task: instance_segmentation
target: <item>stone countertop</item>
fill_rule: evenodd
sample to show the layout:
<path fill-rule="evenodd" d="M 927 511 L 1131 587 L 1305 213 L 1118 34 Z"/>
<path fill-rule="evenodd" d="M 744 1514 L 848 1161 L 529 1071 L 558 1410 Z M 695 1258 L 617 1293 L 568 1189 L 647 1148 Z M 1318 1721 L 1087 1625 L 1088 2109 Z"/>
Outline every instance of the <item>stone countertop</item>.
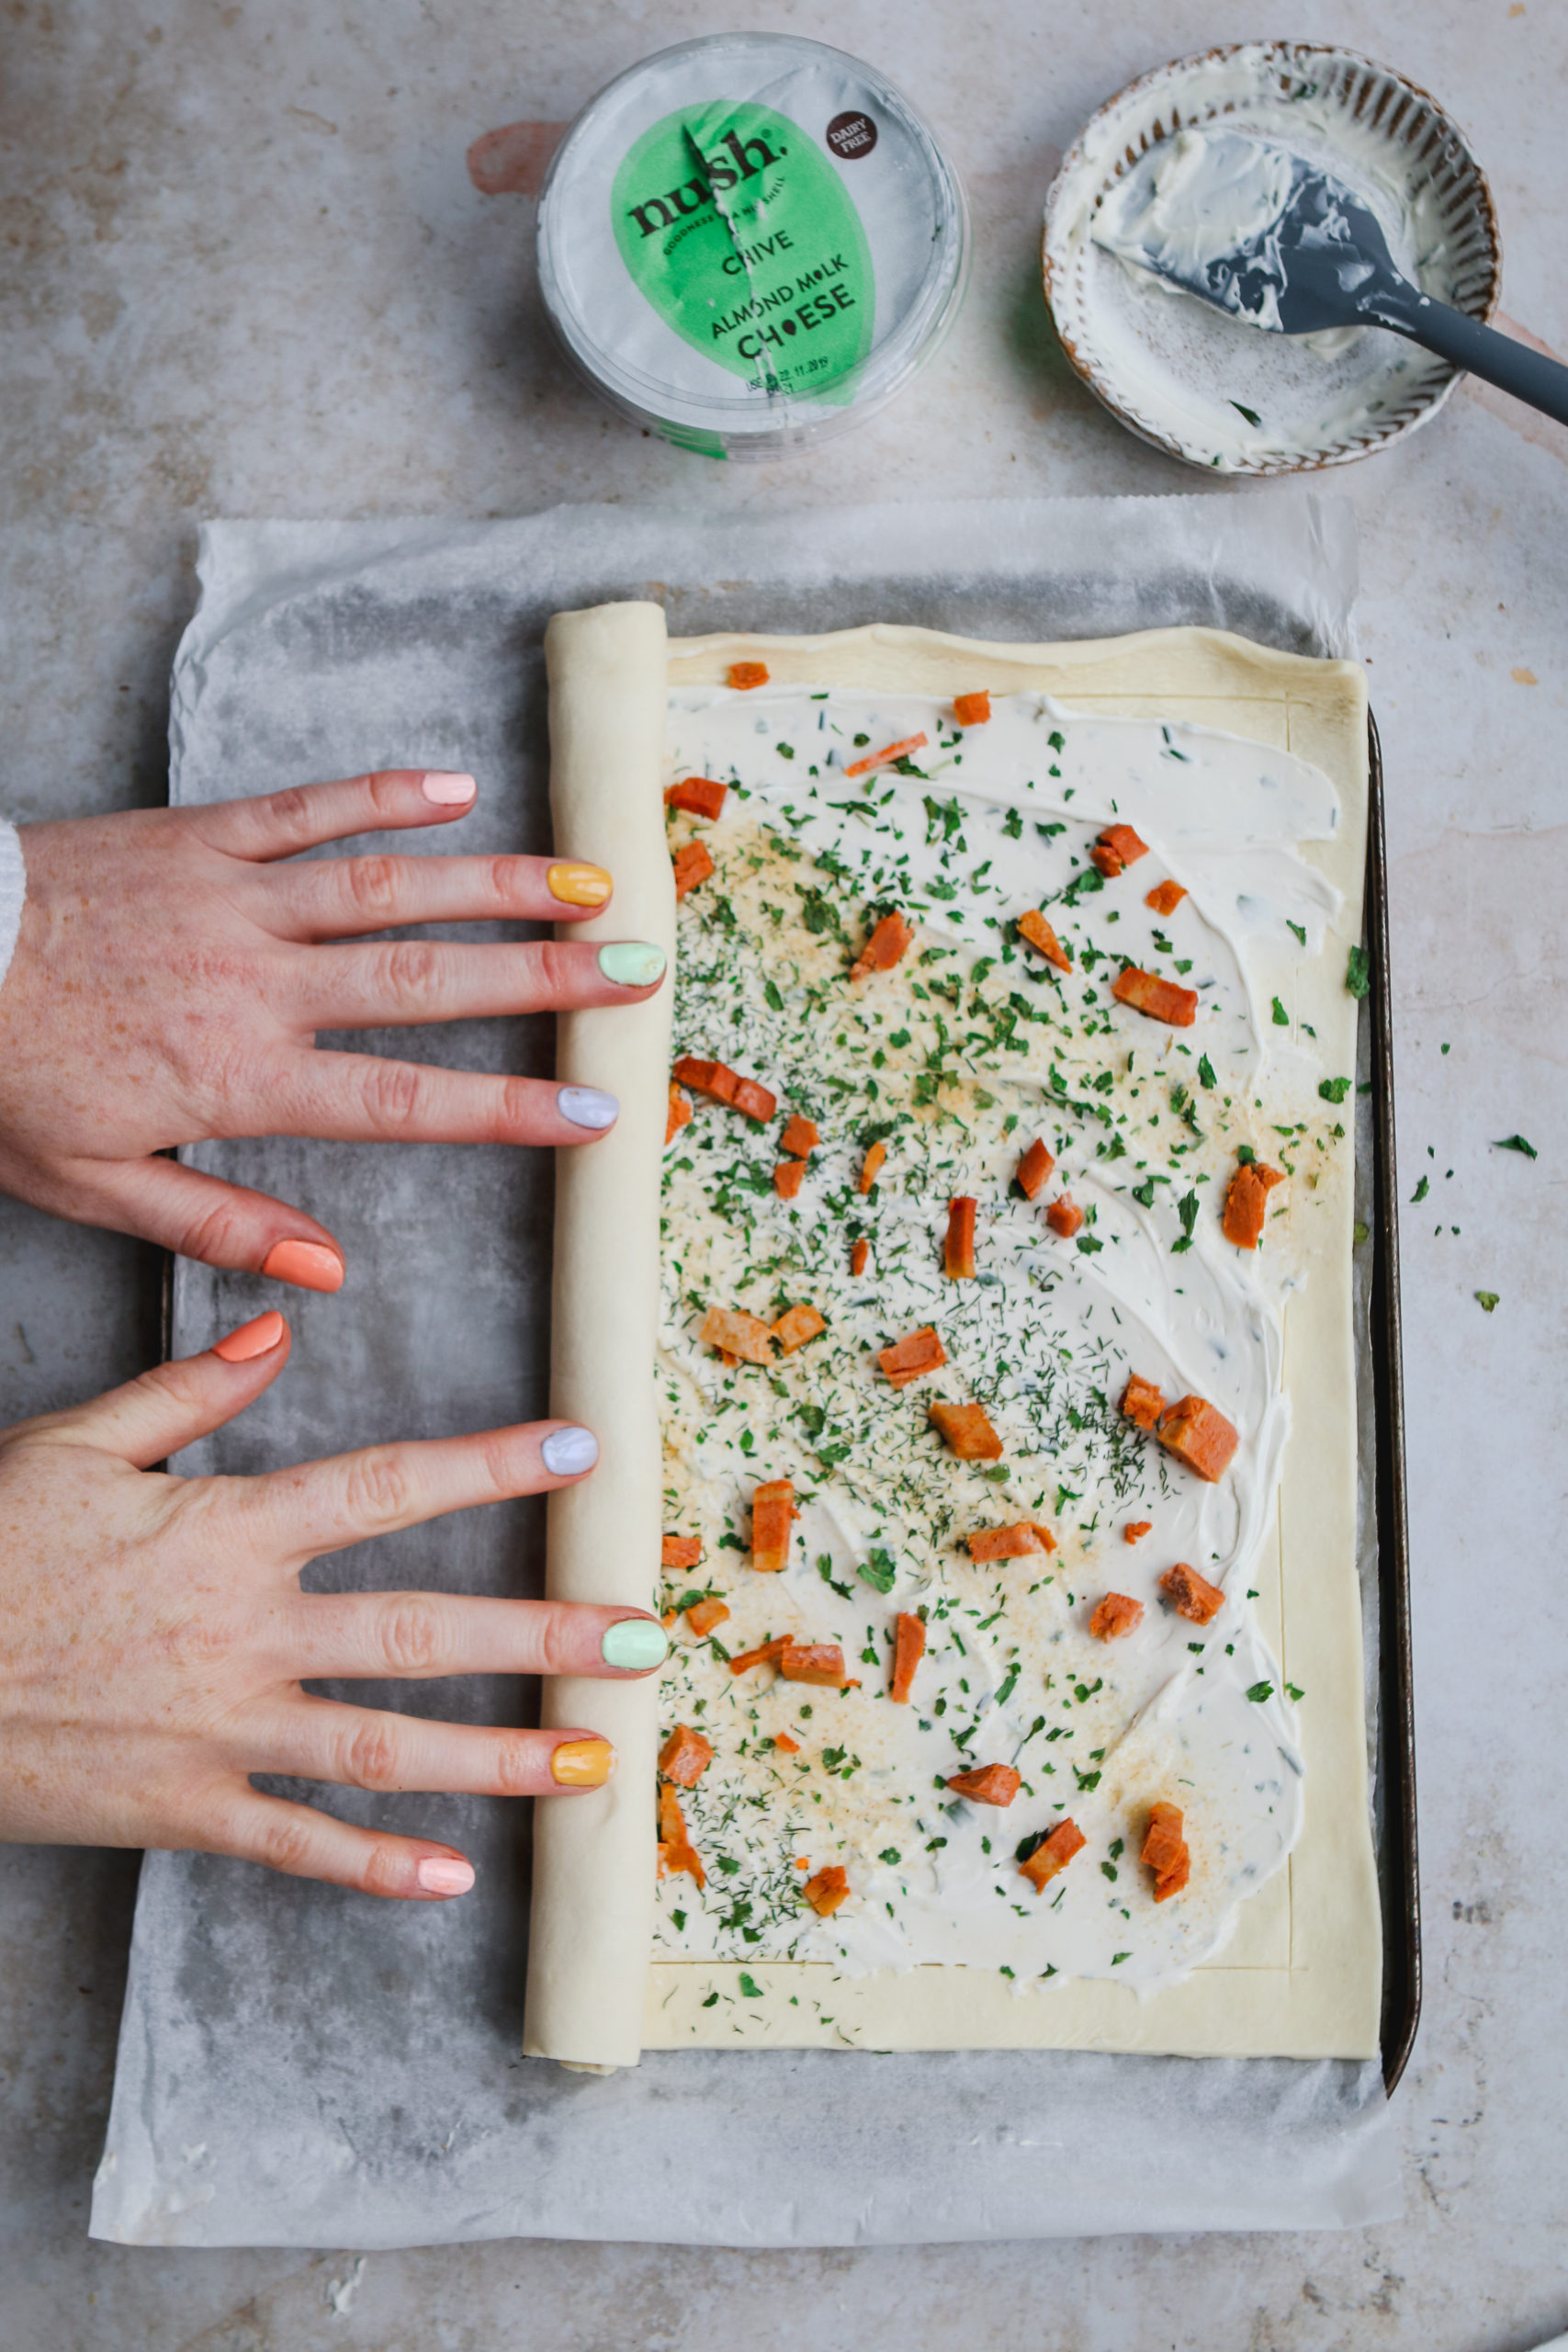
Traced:
<path fill-rule="evenodd" d="M 755 511 L 876 497 L 1191 492 L 1268 498 L 1269 486 L 1208 482 L 1131 440 L 1080 388 L 1056 348 L 1038 294 L 1037 213 L 1061 151 L 1100 99 L 1152 63 L 1259 29 L 1236 0 L 1135 0 L 1121 10 L 799 0 L 784 10 L 447 0 L 79 0 L 72 9 L 13 0 L 0 86 L 1 808 L 19 819 L 107 809 L 163 797 L 167 669 L 192 601 L 195 525 L 205 515 L 504 514 L 583 497 Z M 1568 2176 L 1561 1954 L 1568 1937 L 1568 1830 L 1560 1796 L 1568 1585 L 1552 1555 L 1568 1458 L 1564 1248 L 1552 1206 L 1565 1184 L 1568 814 L 1562 803 L 1568 431 L 1467 384 L 1426 431 L 1329 482 L 1358 507 L 1365 585 L 1359 622 L 1387 762 L 1427 1981 L 1423 2031 L 1396 2105 L 1408 2167 L 1404 2221 L 1354 2234 L 762 2254 L 508 2243 L 371 2256 L 121 2250 L 85 2239 L 88 2191 L 107 2109 L 135 1875 L 133 1857 L 0 1849 L 0 2336 L 9 2348 L 243 2347 L 728 2347 L 1059 2345 L 1077 2352 L 1335 2352 L 1343 2346 L 1522 2352 L 1568 2324 Z M 977 240 L 974 288 L 949 345 L 900 402 L 820 454 L 761 467 L 713 467 L 642 435 L 586 398 L 547 334 L 536 294 L 528 194 L 476 187 L 466 151 L 497 126 L 565 120 L 611 74 L 658 46 L 735 22 L 825 38 L 885 65 L 937 124 L 970 189 Z M 1551 347 L 1568 350 L 1558 225 L 1568 214 L 1568 159 L 1553 99 L 1568 68 L 1568 18 L 1541 0 L 1308 1 L 1281 30 L 1362 48 L 1442 97 L 1490 173 L 1506 237 L 1505 310 Z M 74 1399 L 127 1376 L 156 1352 L 156 1270 L 148 1252 L 0 1202 L 0 1421 Z M 549 141 L 538 130 L 483 150 L 480 180 L 525 182 Z M 1522 1128 L 1539 1159 L 1492 1148 Z"/>

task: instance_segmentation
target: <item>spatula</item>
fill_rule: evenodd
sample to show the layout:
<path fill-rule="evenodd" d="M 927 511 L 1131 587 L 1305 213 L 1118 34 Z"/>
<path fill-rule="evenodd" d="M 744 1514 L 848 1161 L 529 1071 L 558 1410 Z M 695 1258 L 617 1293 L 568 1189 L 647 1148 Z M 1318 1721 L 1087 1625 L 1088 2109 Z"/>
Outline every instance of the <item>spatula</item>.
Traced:
<path fill-rule="evenodd" d="M 1383 228 L 1363 199 L 1330 172 L 1269 141 L 1235 132 L 1188 132 L 1180 140 L 1202 141 L 1201 172 L 1191 175 L 1200 211 L 1190 218 L 1179 210 L 1180 195 L 1162 205 L 1156 185 L 1162 152 L 1156 146 L 1107 198 L 1093 237 L 1123 259 L 1265 331 L 1298 335 L 1361 325 L 1378 325 L 1410 340 L 1568 424 L 1568 368 L 1422 292 L 1393 263 Z"/>

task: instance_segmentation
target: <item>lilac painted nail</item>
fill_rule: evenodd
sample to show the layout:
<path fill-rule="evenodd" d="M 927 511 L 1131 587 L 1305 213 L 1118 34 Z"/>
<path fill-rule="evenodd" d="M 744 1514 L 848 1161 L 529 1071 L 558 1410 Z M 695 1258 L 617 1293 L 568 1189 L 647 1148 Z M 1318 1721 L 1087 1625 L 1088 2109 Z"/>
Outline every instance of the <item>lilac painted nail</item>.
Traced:
<path fill-rule="evenodd" d="M 593 1088 L 567 1085 L 558 1090 L 558 1107 L 562 1116 L 574 1125 L 592 1130 L 604 1130 L 615 1123 L 620 1109 L 618 1099 L 609 1092 Z"/>
<path fill-rule="evenodd" d="M 547 1468 L 553 1476 L 578 1476 L 592 1468 L 599 1458 L 598 1441 L 591 1430 L 580 1425 L 569 1425 L 553 1430 L 541 1443 L 541 1455 Z"/>

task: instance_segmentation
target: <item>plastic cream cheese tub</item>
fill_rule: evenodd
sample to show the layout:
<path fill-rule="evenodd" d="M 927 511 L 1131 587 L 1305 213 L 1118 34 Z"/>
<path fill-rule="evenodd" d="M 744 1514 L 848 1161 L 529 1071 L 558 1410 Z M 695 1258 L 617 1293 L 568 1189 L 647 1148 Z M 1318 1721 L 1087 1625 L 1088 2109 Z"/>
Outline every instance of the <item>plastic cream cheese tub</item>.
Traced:
<path fill-rule="evenodd" d="M 596 389 L 625 414 L 678 445 L 716 458 L 769 457 L 838 434 L 895 396 L 936 348 L 962 300 L 969 260 L 968 214 L 957 177 L 919 116 L 882 76 L 847 54 L 808 40 L 766 34 L 728 34 L 696 40 L 660 52 L 623 74 L 589 103 L 558 150 L 540 199 L 537 236 L 541 287 L 548 312 L 570 354 Z"/>

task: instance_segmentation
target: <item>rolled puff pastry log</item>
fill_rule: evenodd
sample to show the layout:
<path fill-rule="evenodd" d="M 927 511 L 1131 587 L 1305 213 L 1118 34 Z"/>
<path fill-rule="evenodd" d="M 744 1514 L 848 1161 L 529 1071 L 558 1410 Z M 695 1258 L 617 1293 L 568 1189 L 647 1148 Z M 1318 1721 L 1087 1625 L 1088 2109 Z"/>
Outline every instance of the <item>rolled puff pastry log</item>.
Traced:
<path fill-rule="evenodd" d="M 608 867 L 615 888 L 607 910 L 562 933 L 574 940 L 634 939 L 658 943 L 669 958 L 669 977 L 656 996 L 637 1007 L 566 1012 L 558 1021 L 559 1080 L 607 1089 L 620 1099 L 620 1118 L 604 1137 L 557 1155 L 551 1351 L 551 1414 L 589 1426 L 600 1440 L 600 1464 L 585 1482 L 549 1498 L 546 1589 L 552 1599 L 654 1606 L 660 1555 L 660 1442 L 654 1377 L 659 1307 L 659 1210 L 671 1046 L 676 911 L 661 795 L 668 681 L 664 613 L 653 604 L 626 603 L 554 616 L 546 633 L 555 854 Z M 606 2068 L 637 2063 L 652 1949 L 658 1679 L 610 1682 L 564 1676 L 545 1680 L 541 1720 L 548 1727 L 591 1727 L 615 1743 L 618 1768 L 604 1790 L 536 1803 L 524 2053 Z"/>

